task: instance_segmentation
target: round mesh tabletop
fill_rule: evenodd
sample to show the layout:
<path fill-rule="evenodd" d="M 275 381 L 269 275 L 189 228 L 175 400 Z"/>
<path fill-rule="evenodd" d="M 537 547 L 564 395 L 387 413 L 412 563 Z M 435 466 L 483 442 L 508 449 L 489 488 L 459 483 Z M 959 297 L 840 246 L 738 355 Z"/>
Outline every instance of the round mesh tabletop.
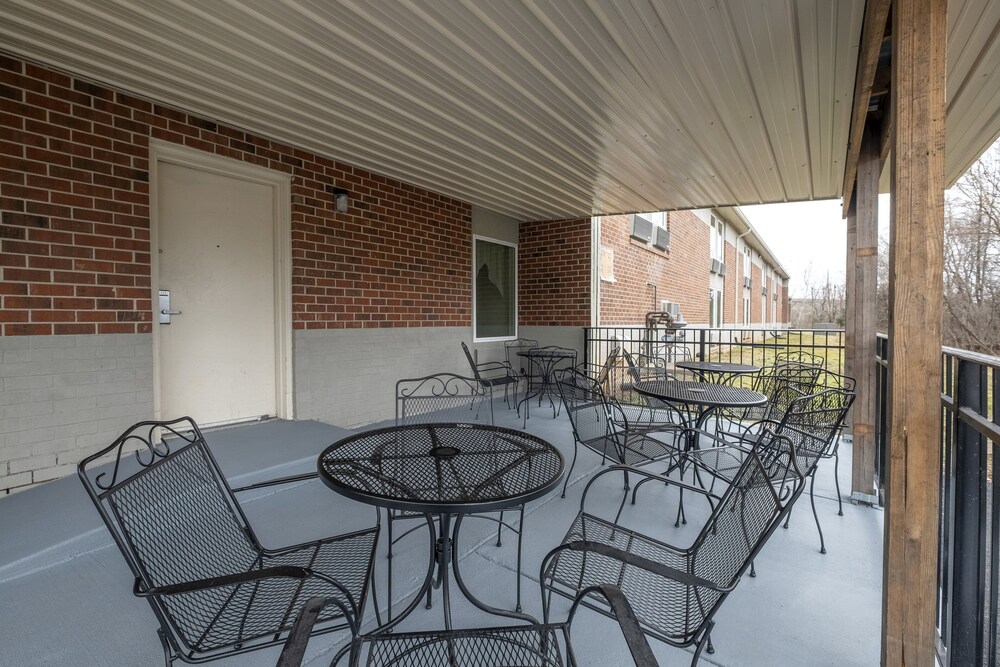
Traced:
<path fill-rule="evenodd" d="M 539 359 L 566 359 L 575 357 L 575 351 L 567 349 L 557 349 L 536 348 L 525 351 L 519 352 L 516 354 L 523 357 Z"/>
<path fill-rule="evenodd" d="M 644 381 L 633 384 L 634 388 L 639 393 L 667 401 L 710 407 L 750 407 L 762 405 L 768 401 L 764 394 L 739 387 L 701 382 L 675 381 L 665 381 Z"/>
<path fill-rule="evenodd" d="M 479 424 L 418 424 L 380 429 L 353 435 L 333 444 L 323 451 L 318 460 L 319 475 L 325 484 L 342 495 L 364 502 L 394 509 L 433 513 L 470 513 L 516 506 L 545 495 L 557 486 L 564 468 L 563 456 L 555 447 L 540 438 L 515 430 Z"/>
<path fill-rule="evenodd" d="M 676 367 L 688 370 L 711 373 L 734 374 L 755 373 L 761 370 L 760 367 L 752 365 L 727 362 L 693 361 L 681 361 L 674 363 Z"/>

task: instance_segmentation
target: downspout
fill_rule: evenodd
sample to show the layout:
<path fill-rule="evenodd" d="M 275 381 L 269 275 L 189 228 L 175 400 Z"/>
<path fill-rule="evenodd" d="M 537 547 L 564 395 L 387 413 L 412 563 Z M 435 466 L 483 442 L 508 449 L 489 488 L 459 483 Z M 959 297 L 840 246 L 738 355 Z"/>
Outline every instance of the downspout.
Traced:
<path fill-rule="evenodd" d="M 591 283 L 590 326 L 595 327 L 600 326 L 600 271 L 599 267 L 600 259 L 600 224 L 601 218 L 598 216 L 591 216 Z"/>
<path fill-rule="evenodd" d="M 735 281 L 736 291 L 734 305 L 739 304 L 742 308 L 743 302 L 742 296 L 744 288 L 741 281 Z M 737 235 L 735 249 L 738 256 L 739 244 L 740 240 L 751 233 L 753 229 L 748 229 L 747 232 Z M 747 320 L 746 314 L 744 314 L 740 322 L 736 323 L 738 328 L 744 327 Z M 736 312 L 735 307 L 733 312 Z M 744 249 L 746 252 L 746 247 Z"/>

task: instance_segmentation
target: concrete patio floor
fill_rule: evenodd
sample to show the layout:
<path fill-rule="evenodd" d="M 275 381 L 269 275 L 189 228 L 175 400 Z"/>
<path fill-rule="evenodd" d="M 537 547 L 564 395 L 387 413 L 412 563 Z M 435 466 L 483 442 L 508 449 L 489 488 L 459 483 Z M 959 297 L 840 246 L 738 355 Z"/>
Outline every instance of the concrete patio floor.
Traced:
<path fill-rule="evenodd" d="M 162 665 L 155 618 L 146 602 L 131 595 L 132 577 L 76 477 L 56 481 L 0 500 L 0 665 Z M 845 503 L 843 517 L 837 516 L 832 461 L 823 461 L 816 484 L 818 510 L 826 536 L 828 553 L 823 556 L 805 495 L 793 513 L 790 530 L 777 530 L 757 560 L 757 578 L 745 577 L 720 610 L 713 636 L 715 655 L 702 655 L 702 665 L 874 665 L 880 659 L 882 512 Z M 313 468 L 318 451 L 349 431 L 317 422 L 270 421 L 205 434 L 226 475 L 234 486 Z M 340 497 L 315 480 L 288 486 L 241 494 L 240 501 L 265 546 L 281 546 L 372 525 L 374 509 Z M 523 604 L 526 612 L 540 614 L 538 571 L 542 556 L 559 542 L 577 511 L 584 484 L 601 465 L 598 456 L 582 449 L 565 500 L 556 493 L 528 506 L 524 543 Z M 497 606 L 513 608 L 516 554 L 515 536 L 506 533 L 502 548 L 495 547 L 495 529 L 490 522 L 469 520 L 463 526 L 459 551 L 465 580 L 480 598 Z M 659 485 L 646 485 L 636 506 L 626 506 L 624 520 L 663 540 L 684 545 L 691 542 L 708 511 L 698 503 L 687 504 L 689 525 L 673 528 L 677 494 Z M 574 625 L 574 646 L 581 664 L 599 666 L 630 664 L 617 628 L 609 619 L 584 609 Z M 417 531 L 395 547 L 394 608 L 411 599 L 427 566 L 426 532 Z M 554 419 L 550 410 L 534 408 L 526 430 L 550 441 L 572 460 L 572 434 L 565 413 Z M 613 513 L 621 497 L 620 477 L 608 475 L 591 490 L 588 511 Z M 312 639 L 305 664 L 324 666 L 347 637 L 342 632 Z M 453 614 L 459 627 L 504 623 L 476 609 L 458 594 L 453 594 Z M 440 603 L 429 611 L 419 606 L 403 629 L 442 628 Z M 274 665 L 280 649 L 272 648 L 214 663 L 255 666 Z M 651 642 L 663 666 L 688 665 L 692 653 Z M 376 565 L 379 606 L 385 609 L 385 547 L 382 543 Z M 520 429 L 521 421 L 498 400 L 496 424 Z M 850 446 L 843 445 L 841 466 L 842 484 L 849 487 Z M 562 618 L 568 605 L 559 601 L 552 617 Z M 370 601 L 365 625 L 372 627 L 374 615 Z"/>

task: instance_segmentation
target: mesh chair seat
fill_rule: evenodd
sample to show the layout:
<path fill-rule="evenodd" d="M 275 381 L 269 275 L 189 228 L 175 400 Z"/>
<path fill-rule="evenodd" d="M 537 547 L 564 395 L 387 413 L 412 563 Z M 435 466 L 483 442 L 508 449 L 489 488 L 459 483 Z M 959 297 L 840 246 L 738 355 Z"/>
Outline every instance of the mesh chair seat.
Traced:
<path fill-rule="evenodd" d="M 343 598 L 341 591 L 322 579 L 311 578 L 304 580 L 279 578 L 260 582 L 252 582 L 200 591 L 162 596 L 163 603 L 184 644 L 200 652 L 231 646 L 289 630 L 299 609 L 310 598 L 316 596 Z M 358 565 L 368 563 L 375 546 L 375 530 L 368 530 L 360 533 L 321 541 L 262 558 L 259 567 L 288 565 L 308 568 L 337 580 L 349 591 L 355 600 L 362 599 L 366 586 L 367 568 Z M 337 607 L 329 605 L 318 621 L 325 622 L 341 618 L 342 614 Z"/>
<path fill-rule="evenodd" d="M 367 642 L 369 652 L 364 664 L 371 666 L 422 667 L 563 667 L 556 629 L 550 626 L 527 625 L 523 626 L 485 628 L 439 632 L 396 633 L 376 636 Z"/>
<path fill-rule="evenodd" d="M 720 594 L 715 591 L 697 589 L 629 565 L 618 559 L 596 553 L 565 551 L 555 560 L 550 574 L 553 582 L 575 592 L 603 582 L 616 582 L 631 603 L 638 619 L 643 626 L 656 629 L 656 635 L 664 635 L 680 645 L 690 642 Z M 668 545 L 612 522 L 586 513 L 579 513 L 564 538 L 563 544 L 581 539 L 606 544 L 669 566 L 684 573 L 690 571 L 690 560 L 687 554 Z"/>

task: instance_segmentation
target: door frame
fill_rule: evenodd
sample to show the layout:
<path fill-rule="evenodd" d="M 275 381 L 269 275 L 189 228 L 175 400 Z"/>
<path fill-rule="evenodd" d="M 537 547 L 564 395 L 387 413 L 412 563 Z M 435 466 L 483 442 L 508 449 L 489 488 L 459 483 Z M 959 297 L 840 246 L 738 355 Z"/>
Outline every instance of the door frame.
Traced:
<path fill-rule="evenodd" d="M 281 172 L 169 142 L 149 139 L 150 246 L 151 266 L 151 296 L 153 307 L 153 402 L 154 418 L 161 419 L 161 376 L 160 337 L 157 310 L 159 286 L 158 233 L 158 164 L 169 163 L 272 187 L 274 205 L 272 215 L 273 226 L 275 333 L 275 413 L 278 418 L 294 419 L 292 344 L 291 176 Z"/>

